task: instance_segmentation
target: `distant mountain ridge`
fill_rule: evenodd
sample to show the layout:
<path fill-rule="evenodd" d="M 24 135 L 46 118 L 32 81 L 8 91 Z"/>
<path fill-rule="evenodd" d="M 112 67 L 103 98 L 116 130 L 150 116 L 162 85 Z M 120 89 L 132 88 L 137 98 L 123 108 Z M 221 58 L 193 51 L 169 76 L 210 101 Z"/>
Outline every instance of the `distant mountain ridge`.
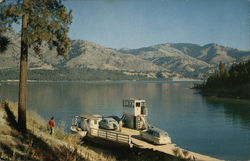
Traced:
<path fill-rule="evenodd" d="M 49 50 L 47 46 L 44 46 L 42 50 L 42 57 L 38 56 L 30 49 L 29 60 L 29 65 L 31 70 L 53 70 L 61 68 L 76 69 L 88 69 L 114 71 L 120 71 L 127 75 L 141 75 L 153 78 L 157 78 L 159 77 L 168 79 L 168 80 L 181 78 L 200 79 L 206 78 L 212 71 L 216 69 L 220 61 L 221 61 L 229 65 L 236 62 L 239 62 L 248 60 L 250 56 L 250 51 L 244 51 L 215 44 L 209 44 L 202 46 L 194 44 L 184 43 L 171 43 L 155 45 L 136 49 L 113 49 L 104 47 L 88 41 L 78 40 L 72 40 L 72 48 L 67 59 L 57 56 L 56 51 L 54 50 Z M 12 42 L 5 54 L 0 54 L 0 69 L 13 68 L 18 68 L 19 66 L 20 38 L 13 34 L 8 34 Z"/>
<path fill-rule="evenodd" d="M 210 72 L 216 68 L 220 61 L 221 61 L 229 65 L 236 62 L 239 62 L 248 60 L 250 55 L 250 51 L 244 51 L 215 44 L 209 44 L 202 46 L 196 44 L 182 43 L 166 43 L 168 44 L 163 44 L 140 48 L 138 49 L 122 49 L 119 51 L 126 53 L 135 55 L 143 59 L 150 61 L 156 65 L 161 66 L 170 71 L 174 71 L 186 77 L 198 78 L 202 78 L 206 77 Z"/>
<path fill-rule="evenodd" d="M 87 41 L 73 41 L 72 45 L 72 49 L 70 53 L 70 59 L 64 63 L 65 66 L 71 68 L 89 68 L 93 69 L 112 70 L 134 71 L 158 71 L 162 68 L 150 62 L 139 58 L 133 55 L 125 55 L 124 53 L 117 51 L 113 49 L 109 49 L 95 44 Z"/>
<path fill-rule="evenodd" d="M 220 61 L 227 63 L 237 62 L 243 60 L 243 62 L 245 58 L 249 57 L 250 51 L 245 51 L 216 44 L 213 43 L 202 46 L 196 44 L 186 43 L 168 43 L 164 44 L 161 44 L 148 47 L 138 48 L 140 49 L 121 49 L 120 51 L 127 53 L 130 53 L 136 55 L 142 54 L 142 52 L 150 52 L 148 51 L 154 52 L 161 49 L 168 51 L 172 51 L 177 50 L 182 53 L 210 64 L 219 64 Z"/>

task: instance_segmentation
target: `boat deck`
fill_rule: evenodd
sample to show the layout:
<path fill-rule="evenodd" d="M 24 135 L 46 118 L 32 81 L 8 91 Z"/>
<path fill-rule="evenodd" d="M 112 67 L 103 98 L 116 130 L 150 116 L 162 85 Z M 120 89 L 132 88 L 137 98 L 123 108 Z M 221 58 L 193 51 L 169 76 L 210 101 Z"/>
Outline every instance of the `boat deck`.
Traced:
<path fill-rule="evenodd" d="M 126 128 L 122 128 L 122 132 L 117 132 L 119 133 L 127 135 L 131 138 L 131 142 L 132 146 L 135 146 L 139 148 L 146 149 L 150 149 L 172 155 L 175 155 L 173 150 L 177 148 L 178 148 L 182 155 L 183 156 L 184 156 L 182 152 L 184 151 L 188 151 L 188 157 L 192 157 L 192 159 L 204 161 L 218 161 L 219 159 L 214 158 L 204 155 L 189 151 L 176 146 L 175 144 L 157 145 L 152 144 L 147 142 L 143 140 L 141 140 L 140 136 L 140 132 L 137 130 Z"/>
<path fill-rule="evenodd" d="M 179 152 L 178 155 L 184 156 L 183 152 L 187 154 L 184 158 L 190 158 L 190 156 L 192 160 L 201 161 L 219 161 L 219 159 L 218 159 L 204 155 L 186 150 L 182 148 L 178 147 L 174 144 L 157 145 L 153 144 L 150 143 L 141 139 L 140 135 L 140 131 L 123 127 L 121 132 L 114 131 L 101 129 L 90 129 L 86 136 L 90 136 L 92 140 L 93 139 L 103 139 L 111 143 L 114 142 L 120 145 L 124 145 L 132 147 L 135 147 L 143 149 L 151 149 L 155 151 L 159 151 L 170 155 L 176 156 L 174 150 L 178 149 Z M 77 132 L 81 135 L 81 130 Z"/>

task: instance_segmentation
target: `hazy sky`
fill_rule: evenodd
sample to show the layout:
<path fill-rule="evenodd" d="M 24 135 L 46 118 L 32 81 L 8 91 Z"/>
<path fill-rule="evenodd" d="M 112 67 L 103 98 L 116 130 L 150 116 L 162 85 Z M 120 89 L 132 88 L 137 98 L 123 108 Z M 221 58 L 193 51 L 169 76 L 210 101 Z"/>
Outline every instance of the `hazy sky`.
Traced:
<path fill-rule="evenodd" d="M 171 42 L 184 43 L 193 43 L 203 45 L 209 43 L 216 43 L 236 48 L 249 50 L 249 32 L 250 28 L 249 21 L 249 14 L 250 2 L 246 0 L 68 0 L 65 3 L 68 8 L 72 9 L 74 18 L 70 33 L 70 38 L 75 39 L 88 40 L 107 47 L 118 48 L 138 48 L 158 44 Z"/>

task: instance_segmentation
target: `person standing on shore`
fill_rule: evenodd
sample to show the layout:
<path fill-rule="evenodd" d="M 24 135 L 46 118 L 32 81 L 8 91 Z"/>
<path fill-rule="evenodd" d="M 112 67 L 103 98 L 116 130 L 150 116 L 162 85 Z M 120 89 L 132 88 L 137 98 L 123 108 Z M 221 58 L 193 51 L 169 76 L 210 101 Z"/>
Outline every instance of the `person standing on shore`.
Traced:
<path fill-rule="evenodd" d="M 55 125 L 54 117 L 50 117 L 52 118 L 49 120 L 50 131 L 50 135 L 53 135 L 54 131 Z"/>

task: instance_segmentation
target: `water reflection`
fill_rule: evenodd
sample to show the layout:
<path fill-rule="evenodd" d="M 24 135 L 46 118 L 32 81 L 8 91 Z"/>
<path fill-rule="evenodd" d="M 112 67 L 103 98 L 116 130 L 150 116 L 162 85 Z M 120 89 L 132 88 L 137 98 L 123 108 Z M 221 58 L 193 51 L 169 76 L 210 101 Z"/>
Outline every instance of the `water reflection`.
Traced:
<path fill-rule="evenodd" d="M 234 125 L 238 125 L 240 124 L 242 128 L 245 128 L 250 129 L 250 101 L 244 100 L 231 99 L 227 99 L 212 97 L 203 97 L 203 99 L 205 102 L 205 103 L 209 105 L 208 108 L 213 111 L 220 110 L 221 110 L 221 107 L 223 107 L 223 111 L 228 122 L 232 122 Z"/>

